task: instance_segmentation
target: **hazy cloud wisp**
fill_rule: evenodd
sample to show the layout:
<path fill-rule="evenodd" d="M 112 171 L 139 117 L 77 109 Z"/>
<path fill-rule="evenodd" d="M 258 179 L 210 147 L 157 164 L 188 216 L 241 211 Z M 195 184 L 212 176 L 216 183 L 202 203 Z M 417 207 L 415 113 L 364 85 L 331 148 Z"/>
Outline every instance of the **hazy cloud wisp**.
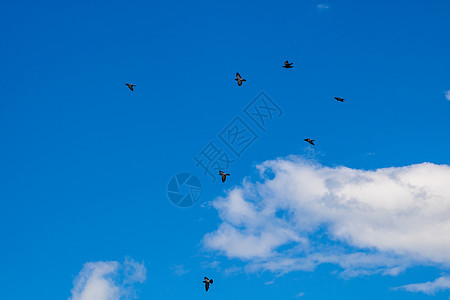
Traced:
<path fill-rule="evenodd" d="M 438 291 L 450 289 L 450 276 L 442 276 L 433 281 L 422 283 L 410 284 L 399 287 L 395 289 L 402 289 L 411 292 L 415 292 L 415 293 L 419 292 L 424 293 L 428 295 L 433 295 Z"/>

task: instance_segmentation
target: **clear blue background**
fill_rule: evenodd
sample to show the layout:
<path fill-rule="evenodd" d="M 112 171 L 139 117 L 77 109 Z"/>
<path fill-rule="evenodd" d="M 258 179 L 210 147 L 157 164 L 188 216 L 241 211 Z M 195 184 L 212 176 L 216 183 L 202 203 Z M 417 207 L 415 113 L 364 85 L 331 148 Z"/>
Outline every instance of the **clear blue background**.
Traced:
<path fill-rule="evenodd" d="M 203 236 L 217 228 L 218 219 L 216 211 L 203 205 L 248 176 L 256 178 L 255 164 L 276 157 L 309 152 L 304 137 L 316 138 L 316 156 L 322 164 L 369 169 L 425 162 L 450 164 L 450 101 L 445 99 L 445 91 L 450 89 L 450 1 L 328 1 L 329 9 L 317 9 L 318 1 L 230 1 L 219 3 L 208 1 L 2 1 L 0 15 L 0 280 L 1 299 L 68 299 L 74 278 L 86 261 L 111 260 L 123 261 L 125 255 L 146 263 L 148 280 L 138 287 L 140 299 L 291 299 L 303 291 L 305 299 L 422 299 L 430 296 L 390 290 L 395 286 L 433 280 L 445 269 L 418 266 L 396 277 L 377 275 L 345 280 L 332 273 L 336 266 L 323 265 L 313 272 L 294 272 L 279 278 L 270 273 L 224 275 L 220 270 L 242 263 L 203 250 L 200 242 Z M 229 170 L 232 175 L 226 184 L 210 182 L 194 164 L 193 157 L 229 123 L 262 89 L 285 111 Z M 181 171 L 193 172 L 202 180 L 204 192 L 199 204 L 189 209 L 178 209 L 167 200 L 166 187 L 170 177 Z M 208 294 L 204 293 L 201 281 L 204 274 L 216 280 Z M 238 70 L 247 81 L 240 88 L 233 79 Z M 179 277 L 174 271 L 175 265 L 182 265 L 189 272 Z M 294 63 L 294 69 L 286 70 L 280 67 L 287 58 Z M 206 264 L 220 259 L 220 269 L 212 269 Z M 128 91 L 125 82 L 136 83 L 135 92 Z M 333 100 L 334 95 L 349 99 L 342 104 Z M 447 300 L 449 292 L 440 292 L 437 296 Z"/>

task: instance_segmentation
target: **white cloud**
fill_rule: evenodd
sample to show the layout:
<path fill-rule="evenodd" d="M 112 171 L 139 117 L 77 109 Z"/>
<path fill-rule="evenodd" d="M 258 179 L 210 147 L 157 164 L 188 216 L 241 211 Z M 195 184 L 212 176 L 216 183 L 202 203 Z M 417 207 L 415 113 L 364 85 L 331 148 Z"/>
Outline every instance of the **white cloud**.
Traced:
<path fill-rule="evenodd" d="M 219 251 L 229 258 L 237 258 L 245 262 L 247 271 L 269 270 L 278 274 L 296 270 L 313 270 L 320 263 L 330 263 L 338 265 L 344 270 L 340 275 L 353 276 L 377 273 L 395 276 L 410 265 L 421 264 L 433 264 L 450 265 L 450 179 L 450 166 L 426 163 L 402 167 L 387 168 L 370 171 L 339 167 L 330 168 L 296 157 L 265 162 L 259 167 L 262 182 L 243 181 L 242 186 L 234 188 L 224 197 L 217 198 L 212 204 L 222 221 L 217 230 L 205 236 L 203 242 L 206 248 Z"/>
<path fill-rule="evenodd" d="M 176 276 L 182 276 L 190 272 L 184 268 L 186 267 L 183 265 L 175 265 L 171 267 L 171 268 Z"/>
<path fill-rule="evenodd" d="M 134 296 L 133 284 L 137 282 L 142 283 L 146 278 L 146 269 L 143 263 L 138 263 L 132 260 L 126 259 L 122 265 L 116 261 L 104 262 L 91 262 L 85 263 L 81 271 L 74 280 L 74 286 L 71 292 L 73 294 L 68 300 L 115 300 L 126 299 Z"/>
<path fill-rule="evenodd" d="M 317 9 L 321 10 L 328 9 L 329 7 L 329 5 L 325 3 L 321 3 L 317 5 Z"/>
<path fill-rule="evenodd" d="M 447 90 L 445 95 L 447 100 L 450 100 L 450 90 L 448 90 L 448 92 Z"/>
<path fill-rule="evenodd" d="M 420 292 L 424 293 L 428 295 L 433 295 L 438 291 L 450 289 L 450 276 L 442 276 L 433 281 L 422 283 L 412 284 L 401 286 L 395 289 L 402 289 L 410 292 L 414 292 L 415 293 Z"/>
<path fill-rule="evenodd" d="M 301 292 L 297 294 L 296 297 L 299 298 L 305 295 L 303 294 L 305 293 Z"/>

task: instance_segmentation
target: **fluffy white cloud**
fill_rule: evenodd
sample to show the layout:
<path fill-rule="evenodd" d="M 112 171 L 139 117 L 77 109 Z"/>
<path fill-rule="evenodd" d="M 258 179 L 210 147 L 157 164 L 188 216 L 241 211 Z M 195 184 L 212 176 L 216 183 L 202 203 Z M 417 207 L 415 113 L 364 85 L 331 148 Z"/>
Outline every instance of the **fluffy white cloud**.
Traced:
<path fill-rule="evenodd" d="M 312 270 L 320 263 L 333 263 L 344 269 L 342 274 L 348 276 L 377 273 L 395 275 L 412 264 L 450 264 L 450 177 L 450 166 L 426 163 L 402 167 L 396 167 L 373 170 L 361 170 L 342 167 L 327 167 L 296 157 L 265 162 L 259 166 L 261 182 L 244 181 L 242 186 L 234 188 L 224 197 L 214 200 L 212 204 L 218 211 L 222 222 L 217 230 L 205 236 L 203 242 L 207 248 L 220 251 L 230 258 L 237 258 L 247 262 L 247 271 L 254 271 L 262 269 L 280 273 L 296 270 Z"/>
<path fill-rule="evenodd" d="M 403 289 L 408 291 L 418 293 L 416 292 L 421 292 L 429 295 L 433 295 L 438 291 L 450 289 L 450 276 L 442 276 L 433 281 L 429 282 L 413 284 L 406 285 L 396 288 L 397 289 Z"/>
<path fill-rule="evenodd" d="M 446 99 L 449 100 L 450 100 L 450 90 L 446 91 Z"/>
<path fill-rule="evenodd" d="M 107 262 L 91 262 L 85 263 L 81 271 L 74 280 L 74 286 L 71 292 L 73 294 L 68 300 L 118 300 L 127 298 L 133 296 L 133 284 L 137 282 L 142 283 L 146 278 L 146 269 L 143 263 L 138 263 L 132 260 L 126 259 L 123 265 L 115 261 Z"/>

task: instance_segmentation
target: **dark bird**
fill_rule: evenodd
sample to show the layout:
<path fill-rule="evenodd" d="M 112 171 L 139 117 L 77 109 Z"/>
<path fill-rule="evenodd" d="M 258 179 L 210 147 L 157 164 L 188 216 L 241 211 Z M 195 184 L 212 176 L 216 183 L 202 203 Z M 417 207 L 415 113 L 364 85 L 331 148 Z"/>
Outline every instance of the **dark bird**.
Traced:
<path fill-rule="evenodd" d="M 345 99 L 338 97 L 334 97 L 335 100 L 342 102 L 344 102 Z"/>
<path fill-rule="evenodd" d="M 221 175 L 222 181 L 223 182 L 227 181 L 226 180 L 226 176 L 230 176 L 231 175 L 223 172 L 224 171 L 219 171 L 219 175 Z"/>
<path fill-rule="evenodd" d="M 133 87 L 137 85 L 130 84 L 128 83 L 124 84 L 129 87 L 128 88 L 132 91 L 134 91 Z"/>
<path fill-rule="evenodd" d="M 311 145 L 315 145 L 314 142 L 316 140 L 314 140 L 307 138 L 303 140 L 305 141 L 311 144 Z"/>
<path fill-rule="evenodd" d="M 204 277 L 204 279 L 203 283 L 205 283 L 205 288 L 207 292 L 209 289 L 209 285 L 213 283 L 213 279 L 209 279 L 206 277 Z"/>
<path fill-rule="evenodd" d="M 288 60 L 286 61 L 285 62 L 283 67 L 286 68 L 293 68 L 292 64 L 294 63 L 289 63 Z"/>
<path fill-rule="evenodd" d="M 237 81 L 239 87 L 240 86 L 241 86 L 243 81 L 246 81 L 246 79 L 243 79 L 239 73 L 237 71 L 235 80 Z"/>

